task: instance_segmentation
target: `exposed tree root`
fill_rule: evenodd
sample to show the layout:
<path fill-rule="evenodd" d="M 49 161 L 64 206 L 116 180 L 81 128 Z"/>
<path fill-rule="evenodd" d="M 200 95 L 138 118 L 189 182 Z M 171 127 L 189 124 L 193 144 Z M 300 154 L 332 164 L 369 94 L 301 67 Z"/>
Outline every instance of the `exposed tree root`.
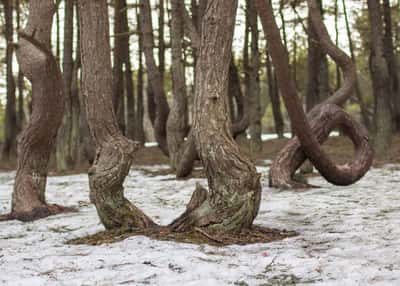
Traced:
<path fill-rule="evenodd" d="M 68 207 L 62 206 L 55 204 L 46 204 L 40 207 L 37 207 L 28 212 L 12 212 L 8 214 L 0 215 L 0 221 L 14 220 L 18 220 L 24 222 L 29 222 L 48 217 L 49 216 L 56 215 L 64 213 L 73 212 L 78 212 L 78 209 L 72 207 Z"/>

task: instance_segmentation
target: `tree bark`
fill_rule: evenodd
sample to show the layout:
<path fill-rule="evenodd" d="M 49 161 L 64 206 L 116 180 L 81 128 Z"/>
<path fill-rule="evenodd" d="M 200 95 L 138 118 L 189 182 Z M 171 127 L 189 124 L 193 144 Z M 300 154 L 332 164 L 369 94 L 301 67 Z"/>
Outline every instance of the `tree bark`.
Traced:
<path fill-rule="evenodd" d="M 3 4 L 5 20 L 5 29 L 6 51 L 6 85 L 7 93 L 5 113 L 5 139 L 3 148 L 2 152 L 2 156 L 3 160 L 8 161 L 16 157 L 16 147 L 17 127 L 16 104 L 15 85 L 15 81 L 13 75 L 13 49 L 14 51 L 13 42 L 13 1 L 9 0 L 2 0 Z"/>
<path fill-rule="evenodd" d="M 143 65 L 143 46 L 142 35 L 140 26 L 139 13 L 136 13 L 137 24 L 137 28 L 139 32 L 138 35 L 138 63 L 137 86 L 137 95 L 136 120 L 136 124 L 135 140 L 143 146 L 145 142 L 144 121 L 144 105 L 143 94 L 144 90 Z"/>
<path fill-rule="evenodd" d="M 387 151 L 391 144 L 392 134 L 392 126 L 391 97 L 390 79 L 388 63 L 385 57 L 384 42 L 382 20 L 380 1 L 376 0 L 368 0 L 368 10 L 371 29 L 371 45 L 370 66 L 375 104 L 374 116 L 375 122 L 375 129 L 374 148 L 377 156 L 381 157 L 388 153 Z"/>
<path fill-rule="evenodd" d="M 280 34 L 272 12 L 272 7 L 263 0 L 256 0 L 256 4 L 262 24 L 265 33 L 268 41 L 268 46 L 277 75 L 279 86 L 289 114 L 294 132 L 297 136 L 291 140 L 292 144 L 296 139 L 300 144 L 300 148 L 296 150 L 296 153 L 302 151 L 318 170 L 325 179 L 334 184 L 339 185 L 348 185 L 353 183 L 360 179 L 368 170 L 372 162 L 373 152 L 369 145 L 367 133 L 361 126 L 356 126 L 354 130 L 350 128 L 352 124 L 348 123 L 343 112 L 338 121 L 331 119 L 339 123 L 343 122 L 346 131 L 350 136 L 354 143 L 356 148 L 356 155 L 353 163 L 338 166 L 328 157 L 319 144 L 318 139 L 322 137 L 315 126 L 312 130 L 309 124 L 296 91 L 295 85 L 290 73 L 288 57 L 281 40 Z M 312 23 L 319 38 L 321 45 L 334 60 L 339 63 L 344 73 L 345 81 L 341 89 L 325 101 L 326 103 L 342 105 L 354 90 L 355 76 L 355 70 L 350 58 L 333 44 L 323 23 L 319 8 L 313 0 L 308 1 Z M 333 109 L 333 105 L 322 105 L 314 109 L 309 116 L 313 118 L 319 113 L 327 108 L 330 113 L 334 114 L 338 113 Z M 290 180 L 292 178 L 286 178 L 284 183 L 278 181 L 276 186 L 281 187 L 294 187 Z M 326 125 L 326 121 L 319 120 L 321 126 L 320 131 Z M 279 166 L 278 161 L 282 155 L 282 151 L 274 162 Z M 288 160 L 297 160 L 293 157 Z M 270 178 L 275 179 L 272 173 Z M 288 148 L 284 150 L 288 153 Z"/>
<path fill-rule="evenodd" d="M 123 182 L 129 171 L 137 145 L 122 135 L 118 127 L 116 118 L 112 104 L 112 72 L 110 55 L 109 32 L 107 1 L 78 0 L 80 22 L 83 88 L 90 131 L 96 147 L 96 156 L 93 164 L 89 171 L 90 199 L 95 205 L 101 221 L 107 229 L 112 229 L 124 227 L 147 227 L 155 224 L 143 213 L 126 199 L 123 194 Z"/>
<path fill-rule="evenodd" d="M 160 148 L 164 154 L 168 155 L 168 148 L 166 136 L 166 124 L 169 112 L 169 108 L 163 86 L 163 82 L 161 73 L 155 62 L 153 53 L 154 43 L 152 24 L 150 3 L 149 0 L 140 0 L 140 25 L 142 36 L 143 49 L 145 57 L 149 82 L 151 91 L 154 95 L 155 110 L 154 129 L 156 140 Z"/>
<path fill-rule="evenodd" d="M 196 89 L 194 119 L 194 134 L 198 151 L 206 173 L 210 189 L 209 193 L 204 189 L 198 187 L 184 214 L 169 226 L 176 231 L 185 230 L 193 226 L 228 232 L 238 232 L 243 229 L 250 228 L 258 211 L 261 193 L 260 177 L 251 161 L 241 153 L 231 134 L 227 92 L 228 84 L 229 65 L 231 60 L 231 49 L 237 4 L 237 1 L 227 0 L 207 1 L 206 12 L 203 19 L 201 40 L 196 77 Z"/>
<path fill-rule="evenodd" d="M 184 2 L 177 0 L 171 0 L 171 43 L 172 65 L 172 75 L 173 101 L 171 111 L 170 111 L 167 123 L 167 138 L 170 161 L 171 168 L 175 170 L 181 159 L 182 151 L 187 133 L 188 127 L 188 117 L 187 98 L 184 65 L 182 55 L 183 27 L 183 16 Z"/>
<path fill-rule="evenodd" d="M 73 107 L 72 96 L 72 92 L 73 62 L 73 39 L 74 9 L 74 0 L 66 0 L 65 3 L 64 26 L 64 34 L 63 65 L 63 84 L 65 99 L 65 104 L 63 120 L 57 139 L 56 157 L 57 163 L 57 169 L 60 171 L 65 171 L 73 168 L 76 157 L 76 154 L 73 154 L 73 145 L 77 143 L 72 141 L 73 129 L 73 114 L 75 110 Z"/>
<path fill-rule="evenodd" d="M 12 198 L 12 210 L 8 218 L 29 221 L 68 210 L 60 206 L 47 204 L 45 198 L 45 191 L 49 158 L 54 146 L 58 129 L 62 121 L 64 104 L 63 85 L 61 73 L 55 58 L 51 52 L 50 46 L 51 30 L 55 6 L 53 0 L 31 0 L 29 4 L 29 15 L 27 24 L 24 30 L 19 33 L 20 39 L 17 51 L 17 58 L 23 73 L 32 82 L 32 114 L 27 128 L 23 131 L 18 140 L 18 165 Z"/>
<path fill-rule="evenodd" d="M 17 124 L 18 128 L 17 133 L 21 132 L 24 127 L 26 123 L 26 118 L 24 108 L 24 79 L 23 74 L 20 68 L 19 67 L 18 74 L 17 82 L 18 96 L 18 105 Z M 15 4 L 16 8 L 16 15 L 17 31 L 19 31 L 21 27 L 20 28 L 21 22 L 21 13 L 20 0 L 16 0 Z"/>
<path fill-rule="evenodd" d="M 260 92 L 260 82 L 259 76 L 260 62 L 260 58 L 258 44 L 258 31 L 257 12 L 254 6 L 254 2 L 252 0 L 248 0 L 247 10 L 248 16 L 249 26 L 251 34 L 251 55 L 249 71 L 249 93 L 245 96 L 248 96 L 250 111 L 249 109 L 250 119 L 249 132 L 251 140 L 251 150 L 257 152 L 262 151 L 262 143 L 261 136 L 262 130 L 261 119 L 263 115 L 261 111 Z"/>
<path fill-rule="evenodd" d="M 388 0 L 383 0 L 383 9 L 384 31 L 384 47 L 385 57 L 388 64 L 389 73 L 390 79 L 391 99 L 393 114 L 394 126 L 396 131 L 400 131 L 400 86 L 398 58 L 396 56 L 393 40 L 392 21 L 390 1 Z"/>

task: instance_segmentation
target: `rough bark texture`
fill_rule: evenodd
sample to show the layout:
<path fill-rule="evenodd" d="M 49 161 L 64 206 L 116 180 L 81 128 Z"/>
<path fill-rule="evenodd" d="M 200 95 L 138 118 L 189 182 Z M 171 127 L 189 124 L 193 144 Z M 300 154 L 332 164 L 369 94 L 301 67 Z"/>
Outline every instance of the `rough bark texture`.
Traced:
<path fill-rule="evenodd" d="M 393 36 L 392 21 L 390 1 L 388 0 L 383 0 L 383 8 L 384 30 L 384 43 L 385 57 L 388 64 L 389 74 L 390 78 L 391 100 L 393 114 L 394 126 L 396 129 L 396 131 L 400 131 L 400 86 L 398 58 L 396 56 L 395 50 L 393 42 Z"/>
<path fill-rule="evenodd" d="M 162 76 L 159 69 L 156 64 L 153 53 L 154 43 L 152 24 L 150 3 L 149 0 L 140 0 L 140 27 L 142 35 L 143 47 L 151 93 L 154 95 L 155 111 L 155 115 L 153 127 L 154 127 L 155 137 L 158 144 L 163 153 L 168 155 L 168 148 L 166 136 L 166 124 L 169 112 L 169 108 L 163 85 Z"/>
<path fill-rule="evenodd" d="M 12 210 L 8 218 L 18 219 L 24 221 L 29 221 L 67 210 L 62 207 L 55 205 L 47 205 L 45 198 L 45 192 L 48 162 L 55 143 L 57 132 L 62 120 L 64 103 L 63 96 L 63 84 L 60 70 L 50 48 L 50 39 L 52 23 L 55 8 L 53 0 L 31 0 L 29 4 L 29 15 L 26 27 L 20 34 L 20 39 L 17 51 L 17 58 L 22 71 L 32 84 L 32 114 L 27 128 L 23 131 L 18 140 L 18 165 L 12 198 Z"/>
<path fill-rule="evenodd" d="M 392 126 L 391 97 L 390 79 L 388 63 L 385 57 L 382 20 L 380 1 L 376 0 L 368 0 L 368 10 L 371 29 L 371 44 L 370 67 L 373 87 L 373 91 L 375 102 L 375 129 L 374 148 L 377 156 L 381 157 L 386 154 L 386 150 L 390 147 L 392 134 Z"/>
<path fill-rule="evenodd" d="M 140 32 L 138 34 L 138 63 L 137 86 L 137 100 L 135 127 L 135 140 L 143 146 L 145 142 L 144 121 L 144 100 L 143 96 L 144 92 L 143 63 L 143 48 L 142 33 Z M 141 29 L 140 24 L 139 15 L 137 12 L 136 16 L 137 22 L 137 28 L 139 32 Z"/>
<path fill-rule="evenodd" d="M 261 136 L 262 130 L 261 119 L 263 115 L 261 111 L 260 92 L 260 81 L 259 76 L 260 62 L 260 58 L 258 44 L 258 29 L 257 12 L 254 5 L 254 1 L 248 0 L 247 3 L 247 8 L 248 18 L 251 35 L 251 47 L 249 73 L 249 91 L 247 95 L 249 102 L 249 109 L 250 119 L 249 132 L 251 140 L 250 142 L 252 151 L 257 152 L 261 151 L 262 147 L 262 143 Z"/>
<path fill-rule="evenodd" d="M 346 132 L 356 145 L 356 156 L 352 163 L 338 166 L 334 164 L 322 149 L 318 141 L 322 136 L 321 132 L 327 124 L 321 117 L 316 126 L 310 126 L 302 108 L 289 68 L 288 58 L 280 37 L 279 30 L 275 21 L 271 7 L 263 0 L 256 0 L 257 7 L 268 42 L 268 46 L 277 74 L 279 85 L 296 135 L 284 152 L 294 152 L 289 160 L 298 160 L 297 152 L 304 152 L 306 156 L 313 164 L 325 179 L 336 185 L 349 185 L 360 179 L 368 170 L 372 162 L 373 152 L 369 145 L 367 133 L 361 126 L 356 126 L 354 122 L 345 119 L 344 113 L 339 116 L 340 120 L 334 117 L 341 112 L 334 110 L 334 105 L 321 105 L 312 110 L 310 115 L 313 119 L 318 113 L 324 114 L 322 111 L 332 116 L 331 122 L 342 123 Z M 310 15 L 321 45 L 325 50 L 342 68 L 345 79 L 343 86 L 335 94 L 324 102 L 341 106 L 351 94 L 354 89 L 355 77 L 355 70 L 350 58 L 333 44 L 323 23 L 319 9 L 314 0 L 309 0 Z M 277 179 L 276 183 L 270 182 L 277 187 L 297 187 L 291 182 L 291 177 L 286 176 L 281 180 Z M 272 168 L 276 168 L 277 163 L 285 154 L 281 151 Z M 299 148 L 289 147 L 295 140 L 300 141 Z M 275 180 L 274 174 L 271 174 L 271 180 Z"/>
<path fill-rule="evenodd" d="M 112 72 L 110 55 L 109 30 L 107 7 L 107 1 L 78 0 L 79 8 L 83 78 L 83 93 L 86 104 L 86 110 L 91 134 L 96 146 L 96 156 L 93 164 L 89 171 L 90 199 L 95 205 L 101 221 L 107 229 L 126 227 L 148 227 L 155 224 L 143 213 L 126 199 L 123 194 L 123 182 L 128 173 L 133 159 L 133 155 L 137 147 L 134 143 L 123 136 L 118 127 L 116 118 L 112 104 Z"/>
<path fill-rule="evenodd" d="M 74 126 L 76 122 L 73 118 L 77 110 L 74 107 L 72 95 L 73 62 L 73 38 L 74 4 L 74 0 L 66 0 L 65 3 L 64 28 L 64 38 L 63 61 L 63 85 L 65 97 L 65 105 L 63 121 L 57 138 L 57 148 L 56 152 L 57 168 L 60 171 L 65 171 L 73 168 L 76 158 L 76 154 L 74 154 L 77 148 L 73 146 L 78 143 L 73 139 L 77 140 L 77 138 L 73 136 L 74 129 L 78 129 L 78 126 Z"/>
<path fill-rule="evenodd" d="M 198 151 L 205 170 L 210 188 L 209 192 L 201 188 L 197 188 L 185 213 L 170 225 L 176 231 L 184 230 L 194 226 L 216 230 L 236 232 L 250 227 L 258 211 L 261 193 L 260 177 L 251 161 L 241 153 L 231 134 L 227 92 L 228 84 L 229 64 L 231 60 L 231 50 L 237 1 L 227 0 L 208 0 L 202 24 L 201 44 L 197 66 L 194 120 L 194 134 Z"/>
<path fill-rule="evenodd" d="M 5 29 L 6 51 L 6 87 L 7 93 L 5 113 L 5 135 L 4 144 L 2 152 L 2 158 L 7 161 L 15 157 L 16 153 L 17 122 L 16 109 L 15 81 L 13 75 L 13 49 L 14 51 L 13 42 L 13 1 L 9 0 L 3 0 L 3 5 L 5 20 Z"/>
<path fill-rule="evenodd" d="M 167 125 L 167 137 L 171 168 L 175 169 L 181 158 L 182 154 L 181 150 L 184 144 L 184 140 L 187 134 L 188 126 L 188 119 L 187 98 L 184 65 L 182 55 L 183 29 L 183 16 L 184 2 L 177 0 L 171 0 L 171 43 L 172 65 L 172 76 L 173 98 L 172 108 L 169 114 Z"/>

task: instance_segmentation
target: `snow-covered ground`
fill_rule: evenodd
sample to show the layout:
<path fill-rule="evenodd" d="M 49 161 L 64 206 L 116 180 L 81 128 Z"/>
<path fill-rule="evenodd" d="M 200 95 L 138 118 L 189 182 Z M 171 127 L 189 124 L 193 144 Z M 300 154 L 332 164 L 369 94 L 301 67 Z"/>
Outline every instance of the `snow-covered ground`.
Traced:
<path fill-rule="evenodd" d="M 59 215 L 31 223 L 23 223 L 15 221 L 0 223 L 0 285 L 7 285 L 187 285 L 390 285 L 400 285 L 400 166 L 388 166 L 382 169 L 373 169 L 358 184 L 344 188 L 329 185 L 317 177 L 311 182 L 324 187 L 306 192 L 278 191 L 267 187 L 267 168 L 260 166 L 259 171 L 263 173 L 263 197 L 261 207 L 256 223 L 271 227 L 298 231 L 299 236 L 271 243 L 242 246 L 217 247 L 150 240 L 145 237 L 132 237 L 117 243 L 99 246 L 65 245 L 64 241 L 103 230 L 93 206 L 89 204 L 87 175 L 81 175 L 49 178 L 47 195 L 50 202 L 79 207 L 79 213 Z M 170 175 L 153 177 L 146 175 L 139 167 L 135 167 L 126 182 L 126 196 L 159 222 L 165 225 L 182 212 L 197 182 L 205 182 L 201 178 L 187 181 L 177 181 Z M 0 178 L 0 213 L 6 213 L 9 209 L 14 173 L 1 173 Z M 167 166 L 157 166 L 150 169 L 163 168 Z"/>

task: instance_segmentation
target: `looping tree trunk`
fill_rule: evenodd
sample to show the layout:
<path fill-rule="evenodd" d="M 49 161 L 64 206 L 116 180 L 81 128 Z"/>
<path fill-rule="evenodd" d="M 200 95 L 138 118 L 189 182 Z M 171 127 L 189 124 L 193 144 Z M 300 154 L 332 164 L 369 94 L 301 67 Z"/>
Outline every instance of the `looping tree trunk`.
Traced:
<path fill-rule="evenodd" d="M 311 128 L 320 145 L 327 140 L 331 131 L 338 127 L 353 141 L 355 148 L 355 157 L 351 164 L 342 165 L 341 168 L 349 170 L 351 175 L 344 180 L 334 182 L 338 185 L 348 185 L 353 183 L 360 179 L 369 169 L 372 163 L 372 151 L 369 144 L 367 131 L 361 124 L 356 121 L 337 105 L 331 104 L 322 104 L 315 107 L 308 116 Z M 296 136 L 290 140 L 284 148 L 278 154 L 271 167 L 269 177 L 269 183 L 271 187 L 286 188 L 306 188 L 311 186 L 307 184 L 292 179 L 297 169 L 306 161 L 307 157 L 303 151 L 298 137 Z"/>
<path fill-rule="evenodd" d="M 1 218 L 16 219 L 24 221 L 30 221 L 68 210 L 69 209 L 60 206 L 47 204 L 45 198 L 45 191 L 49 158 L 54 146 L 58 129 L 62 121 L 64 105 L 63 83 L 59 67 L 50 49 L 51 28 L 55 7 L 54 2 L 50 0 L 31 0 L 29 6 L 29 16 L 26 28 L 19 33 L 20 39 L 17 51 L 17 58 L 23 73 L 32 84 L 32 114 L 28 125 L 18 139 L 18 166 L 12 198 L 12 210 L 10 215 Z"/>
<path fill-rule="evenodd" d="M 195 227 L 199 227 L 228 232 L 237 232 L 250 227 L 258 211 L 261 195 L 260 177 L 250 159 L 241 153 L 231 134 L 229 112 L 227 112 L 228 104 L 228 77 L 231 55 L 225 51 L 230 50 L 233 36 L 234 22 L 237 5 L 237 1 L 223 0 L 219 1 L 208 1 L 205 15 L 203 19 L 201 41 L 196 76 L 196 87 L 194 125 L 193 130 L 197 149 L 204 167 L 210 188 L 208 192 L 202 188 L 197 188 L 185 213 L 171 224 L 170 228 L 175 231 L 182 231 Z"/>
<path fill-rule="evenodd" d="M 326 180 L 337 185 L 349 185 L 360 179 L 369 169 L 372 162 L 373 152 L 368 141 L 368 136 L 364 129 L 344 114 L 339 116 L 340 112 L 336 111 L 333 105 L 323 105 L 330 104 L 343 105 L 354 90 L 356 79 L 355 69 L 351 59 L 332 42 L 322 20 L 318 6 L 314 0 L 308 0 L 311 20 L 322 47 L 342 68 L 345 80 L 343 85 L 334 95 L 329 98 L 319 107 L 312 110 L 308 118 L 312 118 L 312 122 L 319 118 L 313 118 L 318 114 L 323 110 L 329 115 L 326 119 L 320 118 L 318 124 L 310 126 L 302 108 L 289 68 L 289 64 L 287 54 L 281 40 L 280 34 L 272 12 L 272 7 L 263 0 L 255 0 L 264 30 L 268 41 L 268 47 L 275 67 L 280 88 L 296 135 L 278 156 L 271 171 L 270 184 L 275 187 L 292 187 L 299 186 L 291 181 L 291 177 L 294 173 L 292 169 L 305 159 L 301 153 L 302 151 L 306 155 Z M 325 125 L 332 125 L 329 131 L 337 124 L 344 127 L 345 132 L 353 141 L 357 148 L 356 159 L 352 164 L 337 166 L 322 149 L 320 145 L 326 135 Z M 278 172 L 284 172 L 283 176 Z"/>

